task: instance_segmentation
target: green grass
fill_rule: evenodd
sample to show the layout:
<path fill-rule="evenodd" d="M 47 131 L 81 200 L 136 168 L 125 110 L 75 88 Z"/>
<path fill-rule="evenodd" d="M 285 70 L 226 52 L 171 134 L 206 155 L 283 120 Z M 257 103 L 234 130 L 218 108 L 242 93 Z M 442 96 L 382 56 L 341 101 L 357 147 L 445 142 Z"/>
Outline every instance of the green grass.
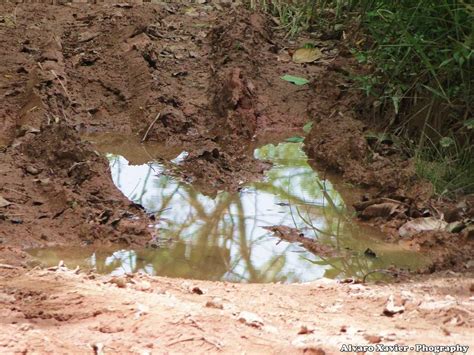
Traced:
<path fill-rule="evenodd" d="M 458 142 L 449 137 L 444 137 L 440 140 L 443 144 L 435 144 L 430 138 L 425 136 L 426 142 L 422 144 L 422 147 L 417 147 L 412 150 L 415 157 L 415 165 L 418 175 L 427 179 L 432 183 L 436 194 L 441 195 L 460 195 L 474 193 L 474 150 L 473 145 L 467 142 L 463 143 Z"/>
<path fill-rule="evenodd" d="M 302 31 L 320 33 L 345 29 L 356 40 L 349 45 L 356 60 L 372 70 L 364 75 L 352 75 L 353 82 L 376 104 L 372 108 L 374 117 L 378 117 L 377 125 L 390 132 L 417 142 L 413 151 L 419 175 L 430 180 L 438 193 L 447 194 L 460 191 L 474 192 L 473 160 L 474 124 L 473 111 L 474 93 L 474 6 L 469 1 L 459 0 L 418 1 L 406 0 L 296 0 L 292 1 L 272 0 L 251 0 L 251 8 L 263 10 L 278 19 L 279 27 L 285 30 L 289 36 L 295 36 Z M 448 137 L 454 142 L 447 148 Z"/>

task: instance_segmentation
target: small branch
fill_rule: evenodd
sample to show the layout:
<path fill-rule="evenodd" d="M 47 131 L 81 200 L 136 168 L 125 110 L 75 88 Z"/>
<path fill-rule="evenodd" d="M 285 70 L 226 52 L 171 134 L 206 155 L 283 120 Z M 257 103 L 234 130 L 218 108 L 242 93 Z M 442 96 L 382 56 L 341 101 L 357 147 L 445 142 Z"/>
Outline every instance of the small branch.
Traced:
<path fill-rule="evenodd" d="M 0 268 L 7 269 L 20 269 L 20 267 L 15 266 L 7 264 L 0 264 Z"/>
<path fill-rule="evenodd" d="M 5 187 L 4 187 L 1 189 L 6 190 L 16 193 L 25 197 L 29 198 L 29 194 L 28 196 L 27 194 L 11 188 Z"/>
<path fill-rule="evenodd" d="M 72 101 L 68 92 L 66 88 L 61 80 L 54 70 L 50 70 L 51 72 L 59 82 L 65 93 L 70 103 L 71 101 L 72 103 Z"/>
<path fill-rule="evenodd" d="M 223 347 L 219 344 L 215 342 L 211 341 L 206 338 L 202 336 L 200 337 L 194 337 L 186 338 L 174 341 L 167 344 L 166 345 L 167 347 L 175 345 L 182 342 L 195 341 L 203 341 L 215 347 L 219 350 Z"/>
<path fill-rule="evenodd" d="M 147 138 L 150 131 L 153 127 L 159 118 L 160 118 L 161 112 L 157 114 L 155 118 L 152 122 L 148 128 L 141 141 L 141 143 L 145 142 Z"/>
<path fill-rule="evenodd" d="M 362 279 L 362 283 L 366 283 L 366 280 L 369 275 L 376 273 L 382 273 L 387 274 L 393 276 L 393 272 L 387 269 L 377 269 L 370 271 L 365 274 Z"/>

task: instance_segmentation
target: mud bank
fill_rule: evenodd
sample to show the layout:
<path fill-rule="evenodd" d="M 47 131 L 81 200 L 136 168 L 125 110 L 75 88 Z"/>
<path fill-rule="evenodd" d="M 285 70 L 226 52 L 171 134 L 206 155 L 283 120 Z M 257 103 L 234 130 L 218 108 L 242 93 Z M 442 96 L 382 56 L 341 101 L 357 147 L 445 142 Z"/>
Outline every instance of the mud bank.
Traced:
<path fill-rule="evenodd" d="M 314 82 L 319 84 L 322 80 L 326 85 L 314 85 L 314 92 L 318 97 L 325 98 L 316 104 L 310 103 L 308 107 L 308 114 L 314 125 L 305 140 L 305 146 L 308 156 L 313 159 L 315 167 L 321 171 L 342 176 L 343 180 L 362 188 L 357 201 L 352 200 L 359 219 L 371 225 L 379 226 L 387 236 L 387 240 L 406 245 L 433 256 L 433 263 L 424 271 L 429 272 L 447 268 L 463 270 L 473 267 L 470 262 L 474 256 L 474 238 L 472 224 L 474 216 L 474 200 L 472 195 L 464 196 L 454 200 L 434 196 L 431 184 L 419 178 L 416 174 L 413 160 L 401 146 L 377 131 L 373 124 L 366 121 L 362 114 L 365 98 L 360 91 L 355 88 L 346 74 L 360 70 L 357 64 L 348 58 L 340 58 L 331 64 L 323 75 L 316 75 Z M 432 223 L 425 231 L 420 225 Z"/>

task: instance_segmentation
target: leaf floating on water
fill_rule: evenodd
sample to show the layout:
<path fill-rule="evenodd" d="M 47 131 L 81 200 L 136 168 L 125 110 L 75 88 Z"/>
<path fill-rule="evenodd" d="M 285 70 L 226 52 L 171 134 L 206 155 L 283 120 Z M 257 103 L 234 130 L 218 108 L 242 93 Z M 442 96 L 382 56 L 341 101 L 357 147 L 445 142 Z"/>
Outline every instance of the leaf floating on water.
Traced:
<path fill-rule="evenodd" d="M 291 137 L 286 139 L 285 141 L 287 142 L 294 143 L 300 143 L 304 141 L 304 137 L 296 136 L 295 137 Z"/>
<path fill-rule="evenodd" d="M 321 50 L 317 48 L 308 48 L 304 47 L 306 48 L 300 48 L 295 51 L 292 57 L 293 62 L 298 64 L 309 63 L 313 62 L 319 59 L 323 56 Z"/>
<path fill-rule="evenodd" d="M 310 82 L 310 81 L 304 78 L 290 75 L 285 75 L 281 77 L 281 79 L 292 83 L 296 85 L 304 85 Z"/>
<path fill-rule="evenodd" d="M 400 237 L 410 237 L 414 235 L 418 234 L 424 231 L 431 231 L 444 230 L 448 224 L 445 221 L 431 217 L 424 218 L 417 218 L 413 220 L 407 222 L 400 227 L 399 232 Z"/>

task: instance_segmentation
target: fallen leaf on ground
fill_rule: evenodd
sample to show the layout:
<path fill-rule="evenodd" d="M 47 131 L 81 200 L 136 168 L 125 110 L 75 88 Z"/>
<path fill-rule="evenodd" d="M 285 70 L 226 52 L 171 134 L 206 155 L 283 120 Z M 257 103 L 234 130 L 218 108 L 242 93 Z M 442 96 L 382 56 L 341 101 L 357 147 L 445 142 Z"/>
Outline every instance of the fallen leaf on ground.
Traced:
<path fill-rule="evenodd" d="M 314 62 L 322 57 L 322 53 L 320 49 L 316 48 L 298 48 L 294 53 L 292 57 L 293 62 L 298 64 Z"/>
<path fill-rule="evenodd" d="M 308 122 L 303 126 L 303 130 L 305 133 L 309 133 L 311 130 L 313 126 L 313 122 Z"/>
<path fill-rule="evenodd" d="M 448 224 L 445 221 L 431 217 L 426 217 L 424 218 L 417 218 L 407 222 L 399 228 L 399 235 L 402 237 L 410 237 L 419 233 L 426 231 L 431 231 L 444 230 Z"/>
<path fill-rule="evenodd" d="M 454 221 L 456 222 L 449 223 L 446 227 L 446 231 L 447 231 L 451 233 L 458 233 L 462 231 L 466 226 L 462 221 Z"/>
<path fill-rule="evenodd" d="M 304 137 L 294 136 L 296 137 L 292 137 L 285 139 L 286 142 L 295 143 L 299 143 L 304 141 Z"/>
<path fill-rule="evenodd" d="M 302 85 L 309 83 L 309 80 L 308 80 L 304 78 L 291 75 L 285 75 L 281 77 L 281 79 L 292 83 L 299 86 Z"/>
<path fill-rule="evenodd" d="M 11 202 L 10 202 L 2 197 L 1 195 L 0 198 L 0 208 L 9 206 L 10 204 L 11 206 Z"/>
<path fill-rule="evenodd" d="M 91 32 L 88 31 L 81 33 L 78 36 L 78 42 L 80 42 L 81 43 L 90 41 L 96 37 L 99 36 L 99 33 L 95 32 Z"/>

